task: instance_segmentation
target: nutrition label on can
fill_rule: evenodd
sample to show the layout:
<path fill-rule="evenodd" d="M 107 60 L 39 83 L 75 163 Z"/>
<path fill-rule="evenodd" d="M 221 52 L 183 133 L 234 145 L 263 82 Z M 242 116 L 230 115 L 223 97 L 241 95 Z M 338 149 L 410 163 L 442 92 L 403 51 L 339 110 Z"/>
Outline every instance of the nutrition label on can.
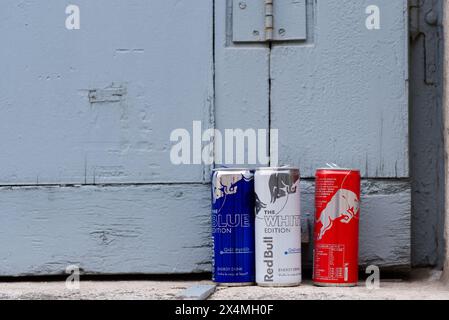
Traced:
<path fill-rule="evenodd" d="M 315 260 L 317 266 L 322 266 L 322 268 L 318 268 L 314 270 L 316 280 L 324 280 L 328 281 L 347 280 L 347 269 L 345 265 L 345 246 L 336 244 L 322 244 L 316 246 L 315 251 Z"/>

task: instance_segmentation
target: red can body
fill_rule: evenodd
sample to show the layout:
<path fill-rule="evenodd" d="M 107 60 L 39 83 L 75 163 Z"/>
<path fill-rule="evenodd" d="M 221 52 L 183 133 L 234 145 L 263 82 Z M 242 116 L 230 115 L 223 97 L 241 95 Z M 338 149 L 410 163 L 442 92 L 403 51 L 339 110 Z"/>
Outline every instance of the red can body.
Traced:
<path fill-rule="evenodd" d="M 319 169 L 316 173 L 315 210 L 314 247 L 313 281 L 315 285 L 324 286 L 357 286 L 358 278 L 359 223 L 360 211 L 360 188 L 361 183 L 359 170 L 345 169 Z"/>

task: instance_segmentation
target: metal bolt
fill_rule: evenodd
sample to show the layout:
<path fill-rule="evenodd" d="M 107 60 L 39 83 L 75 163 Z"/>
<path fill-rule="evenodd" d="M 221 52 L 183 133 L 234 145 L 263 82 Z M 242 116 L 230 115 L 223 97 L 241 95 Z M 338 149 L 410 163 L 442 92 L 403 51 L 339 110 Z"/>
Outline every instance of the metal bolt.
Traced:
<path fill-rule="evenodd" d="M 247 8 L 247 4 L 244 2 L 240 2 L 239 4 L 239 8 L 243 10 Z"/>
<path fill-rule="evenodd" d="M 260 34 L 258 30 L 254 30 L 253 33 L 253 35 L 256 37 L 260 35 L 258 34 Z"/>
<path fill-rule="evenodd" d="M 430 25 L 436 25 L 438 21 L 438 17 L 436 13 L 432 10 L 426 16 L 426 22 Z"/>
<path fill-rule="evenodd" d="M 278 30 L 278 32 L 280 36 L 284 36 L 286 34 L 286 30 L 282 28 Z"/>

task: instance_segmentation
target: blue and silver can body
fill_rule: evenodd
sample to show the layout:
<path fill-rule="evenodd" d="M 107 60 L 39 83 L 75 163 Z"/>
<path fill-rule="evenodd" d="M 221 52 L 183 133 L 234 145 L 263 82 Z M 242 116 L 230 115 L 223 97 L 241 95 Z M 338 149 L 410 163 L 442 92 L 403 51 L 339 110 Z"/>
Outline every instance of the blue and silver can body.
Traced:
<path fill-rule="evenodd" d="M 212 229 L 213 251 L 213 281 L 219 284 L 227 286 L 235 286 L 250 285 L 255 282 L 255 253 L 254 222 L 255 218 L 254 201 L 255 197 L 254 192 L 254 174 L 250 170 L 244 169 L 218 169 L 213 171 L 212 180 Z"/>

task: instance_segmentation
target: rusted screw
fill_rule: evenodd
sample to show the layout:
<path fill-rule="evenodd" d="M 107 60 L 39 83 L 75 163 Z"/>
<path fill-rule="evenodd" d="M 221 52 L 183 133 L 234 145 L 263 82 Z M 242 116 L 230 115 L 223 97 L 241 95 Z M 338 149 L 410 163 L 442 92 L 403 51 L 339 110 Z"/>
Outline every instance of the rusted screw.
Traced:
<path fill-rule="evenodd" d="M 243 10 L 246 9 L 247 5 L 245 2 L 240 2 L 239 4 L 239 8 Z"/>
<path fill-rule="evenodd" d="M 258 35 L 259 37 L 259 33 L 260 34 L 258 30 L 254 30 L 253 33 L 253 35 L 257 37 Z"/>
<path fill-rule="evenodd" d="M 284 36 L 286 34 L 286 30 L 282 28 L 281 29 L 280 28 L 278 32 L 280 36 Z"/>

